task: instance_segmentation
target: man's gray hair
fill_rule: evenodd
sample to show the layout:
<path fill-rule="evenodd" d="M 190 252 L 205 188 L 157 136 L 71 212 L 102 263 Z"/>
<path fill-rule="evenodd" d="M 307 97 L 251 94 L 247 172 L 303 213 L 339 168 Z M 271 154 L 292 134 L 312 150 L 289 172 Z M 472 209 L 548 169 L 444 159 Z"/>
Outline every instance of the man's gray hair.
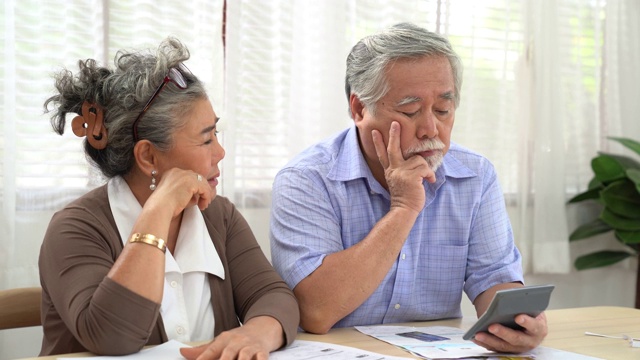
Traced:
<path fill-rule="evenodd" d="M 398 59 L 409 58 L 418 58 L 426 56 L 444 56 L 450 61 L 454 83 L 454 102 L 456 109 L 460 101 L 460 91 L 462 83 L 462 63 L 459 57 L 454 51 L 449 41 L 443 36 L 410 23 L 399 23 L 379 33 L 365 37 L 353 47 L 347 58 L 346 66 L 345 89 L 348 101 L 351 93 L 355 94 L 365 106 L 375 113 L 375 104 L 388 92 L 388 84 L 385 74 L 385 69 L 389 63 Z"/>

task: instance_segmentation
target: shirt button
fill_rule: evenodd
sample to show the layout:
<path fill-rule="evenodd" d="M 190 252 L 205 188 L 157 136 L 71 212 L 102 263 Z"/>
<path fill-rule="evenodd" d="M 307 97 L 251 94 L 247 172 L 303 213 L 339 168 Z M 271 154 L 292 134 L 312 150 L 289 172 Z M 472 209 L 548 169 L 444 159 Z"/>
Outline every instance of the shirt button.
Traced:
<path fill-rule="evenodd" d="M 177 334 L 182 335 L 184 332 L 184 328 L 181 326 L 177 326 L 176 331 Z"/>
<path fill-rule="evenodd" d="M 400 304 L 395 304 L 394 308 L 397 310 L 398 309 L 400 309 Z"/>
<path fill-rule="evenodd" d="M 402 254 L 401 258 L 404 260 L 406 258 L 406 254 Z"/>
<path fill-rule="evenodd" d="M 170 285 L 172 288 L 176 288 L 178 285 L 179 284 L 175 281 L 171 281 Z"/>

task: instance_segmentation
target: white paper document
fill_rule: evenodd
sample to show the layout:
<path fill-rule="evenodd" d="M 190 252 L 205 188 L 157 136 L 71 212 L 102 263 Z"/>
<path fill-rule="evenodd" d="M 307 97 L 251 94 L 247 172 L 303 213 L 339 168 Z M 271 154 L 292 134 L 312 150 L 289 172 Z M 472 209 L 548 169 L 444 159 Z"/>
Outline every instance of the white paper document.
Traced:
<path fill-rule="evenodd" d="M 302 360 L 315 359 L 350 360 L 405 360 L 411 358 L 385 355 L 355 348 L 328 343 L 300 340 L 295 340 L 291 345 L 284 349 L 270 353 L 269 360 Z"/>
<path fill-rule="evenodd" d="M 357 330 L 365 334 L 402 348 L 418 356 L 430 359 L 454 359 L 470 357 L 484 357 L 497 355 L 469 341 L 462 340 L 463 331 L 457 328 L 440 326 L 426 327 L 382 326 L 356 326 Z"/>
<path fill-rule="evenodd" d="M 457 328 L 441 326 L 423 327 L 388 326 L 381 325 L 377 326 L 355 326 L 357 330 L 372 337 L 404 349 L 420 357 L 431 359 L 456 359 L 476 357 L 493 359 L 506 358 L 520 358 L 541 360 L 552 359 L 581 360 L 591 360 L 598 359 L 592 357 L 550 348 L 539 347 L 530 352 L 521 354 L 499 354 L 488 350 L 462 338 L 464 331 Z"/>
<path fill-rule="evenodd" d="M 406 360 L 406 357 L 399 357 L 384 355 L 350 347 L 320 342 L 299 340 L 295 340 L 293 343 L 284 349 L 270 353 L 269 359 L 274 360 L 301 360 L 310 359 L 319 360 L 323 359 L 342 360 Z M 132 359 L 141 360 L 161 359 L 172 360 L 184 360 L 179 351 L 180 348 L 189 346 L 174 340 L 171 340 L 163 344 L 150 348 L 142 350 L 137 353 L 124 356 L 100 356 L 77 358 L 73 358 L 73 360 L 83 359 L 86 360 L 92 359 L 109 360 L 128 360 Z M 57 359 L 72 359 L 61 357 Z"/>

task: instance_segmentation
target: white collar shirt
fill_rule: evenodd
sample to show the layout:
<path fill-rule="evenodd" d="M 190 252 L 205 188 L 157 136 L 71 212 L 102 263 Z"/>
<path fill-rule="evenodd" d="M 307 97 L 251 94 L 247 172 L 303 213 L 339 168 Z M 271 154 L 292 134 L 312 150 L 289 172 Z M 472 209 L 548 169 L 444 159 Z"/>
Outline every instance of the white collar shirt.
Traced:
<path fill-rule="evenodd" d="M 214 335 L 215 322 L 210 287 L 206 274 L 212 274 L 224 280 L 225 275 L 223 265 L 211 239 L 202 215 L 196 205 L 185 209 L 175 249 L 173 255 L 169 250 L 165 254 L 165 280 L 160 311 L 168 339 L 184 342 L 203 341 L 213 339 Z M 143 209 L 122 177 L 115 177 L 108 182 L 108 193 L 111 210 L 124 245 L 128 240 L 136 220 Z"/>

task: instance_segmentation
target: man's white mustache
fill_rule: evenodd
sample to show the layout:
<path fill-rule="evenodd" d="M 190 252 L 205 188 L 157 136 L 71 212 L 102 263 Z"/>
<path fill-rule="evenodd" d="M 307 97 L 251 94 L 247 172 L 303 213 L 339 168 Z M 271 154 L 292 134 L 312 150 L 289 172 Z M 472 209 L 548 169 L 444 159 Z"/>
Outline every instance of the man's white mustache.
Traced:
<path fill-rule="evenodd" d="M 431 139 L 425 141 L 414 147 L 408 148 L 406 154 L 407 154 L 407 158 L 417 154 L 421 152 L 432 150 L 443 150 L 445 146 L 440 140 L 435 139 Z"/>

